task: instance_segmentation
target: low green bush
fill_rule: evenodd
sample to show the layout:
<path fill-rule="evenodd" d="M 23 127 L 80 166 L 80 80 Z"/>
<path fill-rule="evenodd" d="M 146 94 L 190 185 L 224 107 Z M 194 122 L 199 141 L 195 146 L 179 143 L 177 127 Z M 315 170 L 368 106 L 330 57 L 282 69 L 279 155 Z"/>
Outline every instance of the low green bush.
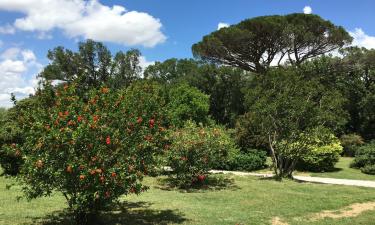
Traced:
<path fill-rule="evenodd" d="M 266 167 L 266 163 L 267 155 L 265 151 L 259 150 L 250 150 L 247 152 L 240 152 L 230 159 L 229 164 L 229 170 L 246 171 L 252 171 L 264 168 Z"/>
<path fill-rule="evenodd" d="M 226 132 L 224 128 L 217 126 L 203 127 L 202 125 L 198 125 L 191 121 L 187 121 L 182 128 L 171 132 L 169 136 L 171 143 L 170 147 L 167 152 L 167 162 L 173 171 L 170 175 L 177 186 L 183 187 L 187 187 L 204 183 L 210 170 L 214 168 L 218 168 L 226 165 L 232 155 L 239 151 L 234 142 Z"/>
<path fill-rule="evenodd" d="M 364 173 L 371 174 L 375 174 L 375 140 L 372 140 L 372 141 L 362 146 L 358 149 L 354 160 L 351 165 L 351 167 L 355 168 L 359 168 Z"/>
<path fill-rule="evenodd" d="M 360 146 L 364 144 L 363 138 L 360 136 L 356 134 L 345 134 L 347 135 L 342 135 L 340 138 L 341 144 L 343 147 L 343 156 L 352 157 L 354 157 L 356 152 L 359 148 Z"/>
<path fill-rule="evenodd" d="M 343 149 L 340 142 L 338 138 L 334 136 L 331 132 L 326 129 L 319 128 L 309 134 L 309 142 L 306 146 L 306 151 L 302 156 L 297 164 L 297 169 L 305 171 L 321 172 L 333 170 L 336 163 L 338 162 Z"/>

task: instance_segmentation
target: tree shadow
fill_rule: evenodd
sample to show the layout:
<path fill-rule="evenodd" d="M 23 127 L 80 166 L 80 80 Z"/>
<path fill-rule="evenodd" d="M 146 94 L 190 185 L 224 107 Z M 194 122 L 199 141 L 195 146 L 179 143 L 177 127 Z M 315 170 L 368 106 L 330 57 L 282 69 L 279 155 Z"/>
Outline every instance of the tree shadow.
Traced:
<path fill-rule="evenodd" d="M 202 183 L 200 183 L 185 187 L 179 187 L 176 183 L 175 179 L 168 177 L 162 177 L 157 179 L 157 183 L 159 184 L 153 187 L 162 190 L 171 191 L 176 190 L 180 192 L 189 193 L 201 192 L 210 191 L 218 191 L 227 189 L 232 190 L 236 190 L 240 189 L 235 183 L 234 179 L 233 178 L 229 178 L 226 176 L 220 175 L 218 175 L 214 176 L 210 176 Z"/>
<path fill-rule="evenodd" d="M 164 225 L 173 223 L 174 224 L 179 224 L 184 222 L 187 220 L 184 215 L 180 213 L 170 209 L 162 210 L 150 209 L 151 203 L 145 202 L 122 202 L 113 207 L 107 211 L 103 211 L 98 214 L 93 222 L 90 222 L 90 225 L 144 225 L 159 224 Z M 76 225 L 73 219 L 73 215 L 67 210 L 63 210 L 55 213 L 46 217 L 41 218 L 31 218 L 35 222 L 31 225 Z"/>

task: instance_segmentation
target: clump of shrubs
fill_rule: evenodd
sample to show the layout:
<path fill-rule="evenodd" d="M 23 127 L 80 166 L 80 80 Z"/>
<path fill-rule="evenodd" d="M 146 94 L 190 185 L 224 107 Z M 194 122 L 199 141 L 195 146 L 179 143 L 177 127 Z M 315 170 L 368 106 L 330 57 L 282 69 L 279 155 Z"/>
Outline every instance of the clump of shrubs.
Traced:
<path fill-rule="evenodd" d="M 171 144 L 167 152 L 167 162 L 173 171 L 170 175 L 176 185 L 180 187 L 189 187 L 205 183 L 209 174 L 209 170 L 220 167 L 227 164 L 229 158 L 237 152 L 239 152 L 234 142 L 224 129 L 218 126 L 203 127 L 191 121 L 187 121 L 182 128 L 172 131 L 169 136 Z"/>
<path fill-rule="evenodd" d="M 305 153 L 301 157 L 297 165 L 297 169 L 307 171 L 319 172 L 330 171 L 334 169 L 335 164 L 339 161 L 340 155 L 342 152 L 343 148 L 338 138 L 333 135 L 329 130 L 323 128 L 319 128 L 309 133 L 309 137 L 307 142 L 305 146 Z"/>
<path fill-rule="evenodd" d="M 342 135 L 340 138 L 341 144 L 343 147 L 343 156 L 352 157 L 354 157 L 356 153 L 360 146 L 364 144 L 364 140 L 363 139 L 360 135 L 354 134 L 345 134 L 347 135 Z"/>
<path fill-rule="evenodd" d="M 266 167 L 267 154 L 266 151 L 254 149 L 252 149 L 245 152 L 239 152 L 230 158 L 228 165 L 225 169 L 227 169 L 235 171 L 252 171 L 264 168 Z"/>
<path fill-rule="evenodd" d="M 363 173 L 375 175 L 375 140 L 372 140 L 372 141 L 360 147 L 357 151 L 354 161 L 352 162 L 351 167 L 356 168 L 360 168 Z"/>

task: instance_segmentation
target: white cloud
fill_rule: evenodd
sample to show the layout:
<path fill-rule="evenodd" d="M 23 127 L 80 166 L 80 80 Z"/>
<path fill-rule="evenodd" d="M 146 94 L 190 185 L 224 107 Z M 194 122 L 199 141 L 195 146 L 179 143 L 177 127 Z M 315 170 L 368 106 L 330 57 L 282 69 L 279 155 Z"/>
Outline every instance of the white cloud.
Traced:
<path fill-rule="evenodd" d="M 12 26 L 8 24 L 4 26 L 0 26 L 0 34 L 14 34 L 15 32 L 15 28 Z"/>
<path fill-rule="evenodd" d="M 89 38 L 99 41 L 105 41 L 119 43 L 129 46 L 138 45 L 142 45 L 146 47 L 152 47 L 165 41 L 167 37 L 161 32 L 162 25 L 159 19 L 155 18 L 147 13 L 134 11 L 127 11 L 124 7 L 117 5 L 110 7 L 102 4 L 97 0 L 87 0 L 89 1 L 76 0 L 0 0 L 0 10 L 15 11 L 25 14 L 25 17 L 19 18 L 15 20 L 13 26 L 19 30 L 39 32 L 39 37 L 52 37 L 47 33 L 56 28 L 60 29 L 68 36 L 72 38 L 82 37 Z"/>
<path fill-rule="evenodd" d="M 311 14 L 312 12 L 312 8 L 309 6 L 305 6 L 303 9 L 304 14 Z"/>
<path fill-rule="evenodd" d="M 42 69 L 42 65 L 38 63 L 34 53 L 30 50 L 26 49 L 14 48 L 9 48 L 2 52 L 0 56 L 0 107 L 11 107 L 10 94 L 14 93 L 18 99 L 24 98 L 33 93 L 37 83 L 35 75 Z M 31 77 L 30 74 L 35 74 Z"/>
<path fill-rule="evenodd" d="M 356 46 L 363 47 L 370 49 L 375 49 L 375 36 L 370 36 L 365 33 L 361 28 L 357 28 L 353 31 L 348 33 L 353 37 L 353 41 L 352 45 Z"/>
<path fill-rule="evenodd" d="M 227 27 L 231 26 L 227 23 L 220 22 L 219 24 L 218 22 L 217 30 L 221 30 L 219 29 Z"/>
<path fill-rule="evenodd" d="M 142 56 L 140 56 L 139 59 L 139 65 L 141 66 L 142 70 L 144 70 L 149 66 L 155 64 L 155 61 L 147 61 L 146 57 Z"/>

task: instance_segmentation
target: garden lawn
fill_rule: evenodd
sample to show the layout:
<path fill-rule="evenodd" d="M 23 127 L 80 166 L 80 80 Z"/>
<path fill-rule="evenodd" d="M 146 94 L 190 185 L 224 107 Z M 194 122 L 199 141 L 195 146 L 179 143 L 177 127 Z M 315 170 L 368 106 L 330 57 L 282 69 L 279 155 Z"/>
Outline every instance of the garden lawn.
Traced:
<path fill-rule="evenodd" d="M 345 157 L 341 157 L 339 161 L 335 166 L 336 170 L 331 172 L 318 173 L 314 173 L 310 172 L 309 174 L 314 177 L 320 177 L 333 178 L 344 179 L 365 180 L 371 180 L 375 181 L 375 175 L 371 175 L 363 173 L 358 169 L 350 168 L 350 164 L 354 159 L 355 158 Z"/>
<path fill-rule="evenodd" d="M 266 179 L 261 179 L 254 177 L 245 177 L 216 175 L 216 180 L 209 188 L 202 190 L 195 190 L 183 191 L 167 186 L 165 177 L 157 178 L 148 178 L 144 181 L 150 186 L 150 190 L 138 196 L 124 197 L 125 202 L 118 208 L 100 215 L 101 221 L 96 224 L 116 225 L 125 224 L 202 224 L 207 225 L 226 224 L 271 224 L 271 220 L 277 217 L 289 224 L 333 224 L 374 224 L 375 210 L 366 211 L 356 217 L 333 219 L 321 219 L 314 221 L 309 220 L 312 214 L 324 210 L 337 210 L 354 203 L 375 202 L 375 189 L 343 186 L 302 183 L 286 180 L 282 182 Z M 21 194 L 19 185 L 8 190 L 4 187 L 13 181 L 0 176 L 0 225 L 30 224 L 46 224 L 50 225 L 69 224 L 69 217 L 64 209 L 66 206 L 63 198 L 57 194 L 49 198 L 44 198 L 27 202 L 24 198 L 16 202 L 16 197 Z"/>

